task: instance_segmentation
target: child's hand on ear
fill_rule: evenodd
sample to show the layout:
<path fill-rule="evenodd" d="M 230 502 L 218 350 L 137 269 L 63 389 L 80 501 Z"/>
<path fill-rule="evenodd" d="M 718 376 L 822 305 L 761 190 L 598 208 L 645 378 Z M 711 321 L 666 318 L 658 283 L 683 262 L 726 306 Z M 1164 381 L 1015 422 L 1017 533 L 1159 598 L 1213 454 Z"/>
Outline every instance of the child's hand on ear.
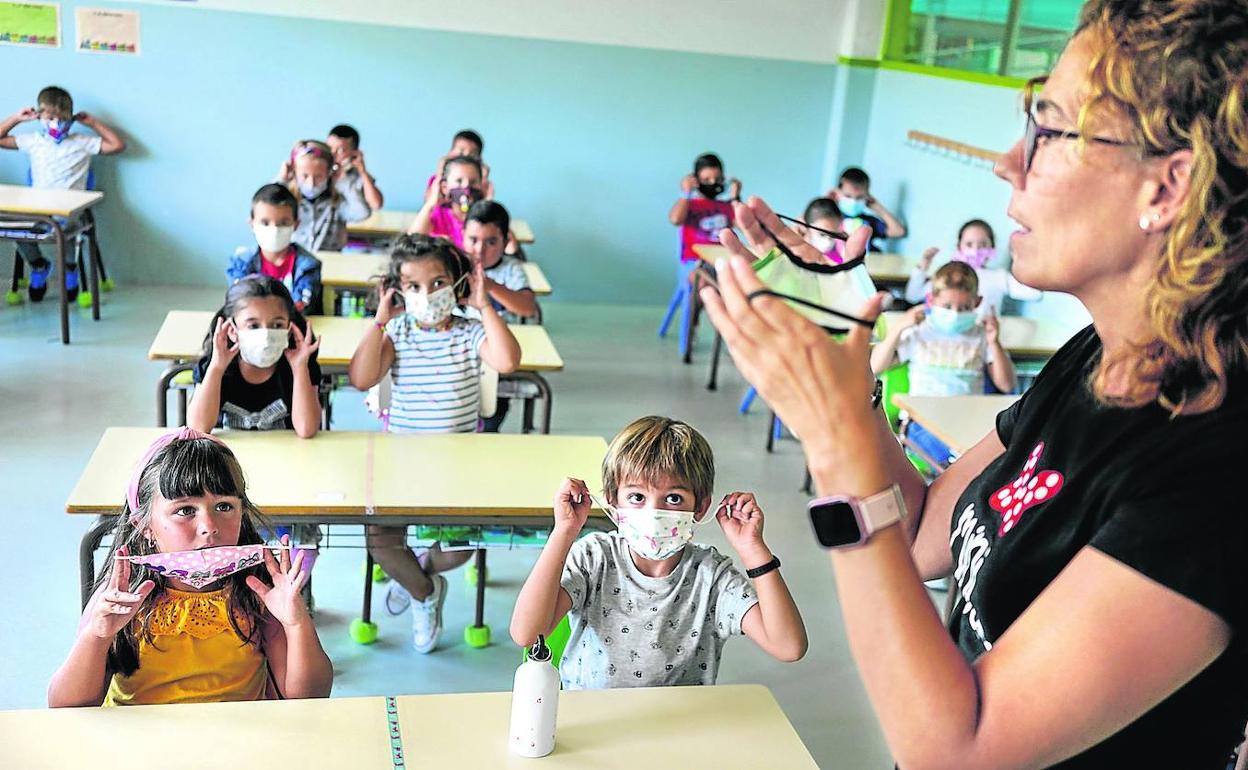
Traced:
<path fill-rule="evenodd" d="M 293 348 L 289 348 L 283 352 L 292 370 L 296 370 L 307 367 L 311 357 L 320 347 L 321 339 L 314 336 L 311 324 L 308 320 L 306 334 L 293 324 L 290 328 L 295 344 Z"/>
<path fill-rule="evenodd" d="M 394 287 L 384 288 L 380 296 L 379 302 L 375 317 L 375 322 L 381 326 L 385 326 L 394 317 L 396 308 L 394 304 L 398 289 Z"/>
<path fill-rule="evenodd" d="M 768 549 L 763 540 L 763 513 L 752 493 L 734 492 L 725 496 L 716 512 L 716 518 L 728 541 L 743 559 L 749 562 L 757 560 L 760 564 L 770 560 L 770 555 L 764 556 Z"/>
<path fill-rule="evenodd" d="M 905 312 L 900 320 L 895 324 L 898 331 L 916 326 L 922 322 L 925 317 L 925 307 L 922 303 L 911 308 Z"/>
<path fill-rule="evenodd" d="M 239 345 L 237 341 L 231 341 L 229 337 L 229 331 L 235 328 L 232 320 L 217 318 L 212 344 L 212 354 L 209 364 L 210 368 L 216 367 L 223 371 L 239 353 Z"/>
<path fill-rule="evenodd" d="M 293 164 L 289 159 L 282 162 L 279 168 L 278 178 L 284 182 L 282 183 L 290 183 L 294 177 Z"/>
<path fill-rule="evenodd" d="M 105 590 L 95 595 L 85 611 L 89 618 L 82 629 L 100 639 L 110 640 L 134 618 L 137 609 L 156 586 L 153 580 L 144 580 L 132 593 L 129 588 L 131 575 L 131 561 L 119 558 L 115 563 L 112 576 Z M 123 546 L 117 550 L 117 556 L 128 556 L 128 549 Z"/>
<path fill-rule="evenodd" d="M 553 510 L 555 524 L 554 528 L 574 535 L 579 533 L 586 523 L 592 504 L 589 488 L 583 480 L 566 478 L 555 496 Z"/>
<path fill-rule="evenodd" d="M 434 208 L 445 203 L 445 199 L 442 189 L 444 183 L 440 175 L 427 189 L 424 203 L 424 207 L 430 209 Z"/>
<path fill-rule="evenodd" d="M 282 548 L 280 560 L 275 560 L 271 551 L 266 548 L 263 553 L 265 565 L 273 582 L 272 588 L 253 575 L 246 576 L 246 584 L 261 600 L 270 614 L 284 626 L 288 628 L 312 622 L 300 592 L 311 575 L 302 569 L 304 560 L 302 551 L 298 552 L 296 563 L 292 566 L 291 549 Z M 281 540 L 282 546 L 289 546 L 290 536 L 285 534 Z"/>
<path fill-rule="evenodd" d="M 686 194 L 691 194 L 696 189 L 698 182 L 696 176 L 689 174 L 683 177 L 680 184 L 682 192 Z"/>
<path fill-rule="evenodd" d="M 25 107 L 13 115 L 12 119 L 20 123 L 39 119 L 39 110 L 34 107 Z"/>
<path fill-rule="evenodd" d="M 728 192 L 729 190 L 729 198 L 732 200 L 739 200 L 742 188 L 742 184 L 740 180 L 734 177 L 729 180 Z"/>
<path fill-rule="evenodd" d="M 986 339 L 989 345 L 994 346 L 998 344 L 999 336 L 1000 324 L 993 307 L 989 306 L 983 321 L 983 325 Z"/>
<path fill-rule="evenodd" d="M 937 247 L 929 247 L 923 252 L 918 264 L 919 269 L 926 273 L 931 267 L 934 257 L 939 253 L 940 249 Z"/>

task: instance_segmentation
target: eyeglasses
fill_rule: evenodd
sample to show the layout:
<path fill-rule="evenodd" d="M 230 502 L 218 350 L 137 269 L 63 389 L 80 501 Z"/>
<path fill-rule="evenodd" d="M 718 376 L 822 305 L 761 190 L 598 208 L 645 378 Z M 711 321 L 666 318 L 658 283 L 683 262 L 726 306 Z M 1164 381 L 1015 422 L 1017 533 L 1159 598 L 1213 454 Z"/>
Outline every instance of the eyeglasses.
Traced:
<path fill-rule="evenodd" d="M 1024 86 L 1024 109 L 1026 122 L 1023 149 L 1023 158 L 1024 176 L 1028 173 L 1032 164 L 1038 144 L 1041 139 L 1081 139 L 1085 141 L 1114 146 L 1126 147 L 1131 146 L 1144 148 L 1138 143 L 1093 136 L 1086 136 L 1076 131 L 1047 128 L 1038 125 L 1033 110 L 1033 98 L 1036 87 L 1041 86 L 1048 80 L 1047 75 L 1029 79 Z M 1154 150 L 1145 150 L 1146 155 L 1164 154 Z"/>

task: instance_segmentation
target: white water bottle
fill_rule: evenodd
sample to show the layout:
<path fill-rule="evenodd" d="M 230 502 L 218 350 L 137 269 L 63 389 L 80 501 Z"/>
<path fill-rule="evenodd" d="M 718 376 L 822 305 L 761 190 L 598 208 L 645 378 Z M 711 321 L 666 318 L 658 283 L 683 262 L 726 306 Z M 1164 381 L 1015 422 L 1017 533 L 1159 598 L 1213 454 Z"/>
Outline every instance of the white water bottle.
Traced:
<path fill-rule="evenodd" d="M 521 756 L 534 758 L 549 755 L 554 748 L 560 677 L 556 668 L 551 664 L 552 654 L 543 636 L 539 635 L 536 643 L 527 650 L 527 660 L 517 669 L 514 679 L 510 726 L 509 747 L 512 752 Z"/>

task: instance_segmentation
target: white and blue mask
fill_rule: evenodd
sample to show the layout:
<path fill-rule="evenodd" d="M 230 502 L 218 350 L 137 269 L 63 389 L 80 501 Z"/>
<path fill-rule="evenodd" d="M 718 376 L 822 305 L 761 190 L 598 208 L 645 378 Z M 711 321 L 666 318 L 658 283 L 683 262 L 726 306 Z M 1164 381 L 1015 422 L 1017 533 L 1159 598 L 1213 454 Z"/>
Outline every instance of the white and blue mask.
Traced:
<path fill-rule="evenodd" d="M 966 334 L 974 328 L 977 322 L 977 315 L 974 310 L 966 311 L 958 311 L 951 308 L 939 307 L 929 307 L 927 314 L 927 320 L 936 331 L 945 334 Z"/>

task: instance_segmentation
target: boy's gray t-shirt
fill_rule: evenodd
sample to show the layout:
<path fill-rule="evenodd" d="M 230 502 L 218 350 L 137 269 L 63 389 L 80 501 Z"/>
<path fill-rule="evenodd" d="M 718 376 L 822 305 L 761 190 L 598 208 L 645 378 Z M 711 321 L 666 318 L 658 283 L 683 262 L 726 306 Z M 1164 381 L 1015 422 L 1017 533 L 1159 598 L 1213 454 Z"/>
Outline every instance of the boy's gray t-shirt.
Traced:
<path fill-rule="evenodd" d="M 565 689 L 715 684 L 723 644 L 731 635 L 740 635 L 743 616 L 759 601 L 750 580 L 734 567 L 731 559 L 710 546 L 689 544 L 671 575 L 655 579 L 642 574 L 634 564 L 625 539 L 617 532 L 588 534 L 574 545 L 565 563 L 560 583 L 573 600 L 569 615 L 571 634 L 559 668 Z"/>

